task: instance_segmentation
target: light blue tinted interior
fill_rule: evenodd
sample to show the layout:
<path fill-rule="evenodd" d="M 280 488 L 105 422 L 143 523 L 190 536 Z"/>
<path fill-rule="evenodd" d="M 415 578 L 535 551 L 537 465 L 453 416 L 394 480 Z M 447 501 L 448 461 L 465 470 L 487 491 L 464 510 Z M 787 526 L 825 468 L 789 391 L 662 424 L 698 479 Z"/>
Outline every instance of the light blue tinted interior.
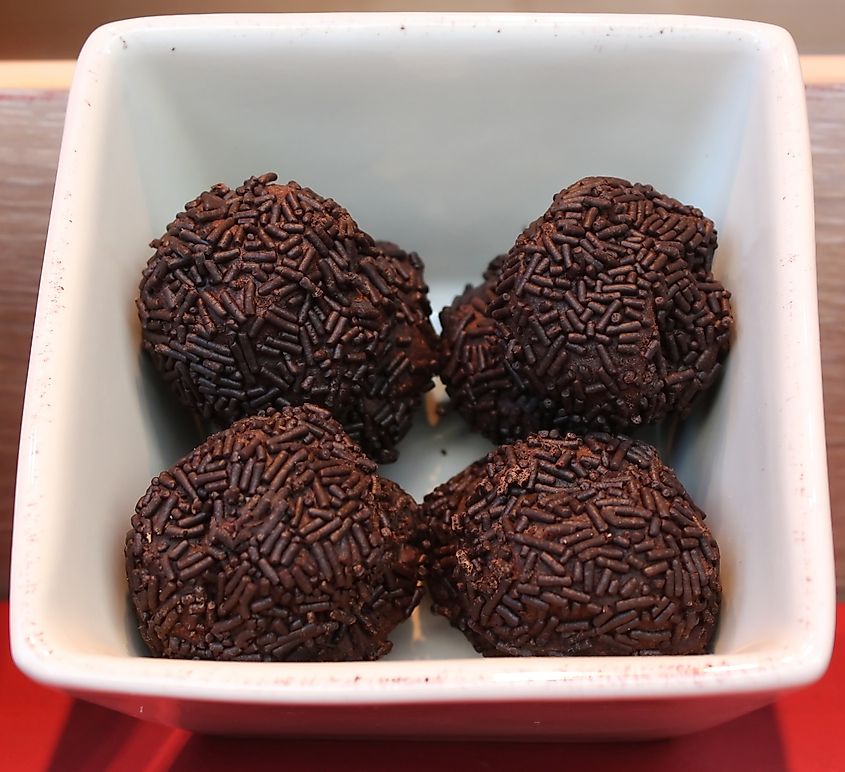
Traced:
<path fill-rule="evenodd" d="M 90 458 L 63 481 L 72 507 L 106 510 L 112 554 L 92 553 L 85 531 L 64 522 L 68 560 L 96 560 L 105 604 L 122 624 L 112 630 L 105 623 L 96 640 L 104 652 L 141 651 L 125 619 L 121 544 L 134 504 L 153 475 L 170 464 L 197 441 L 197 428 L 171 402 L 141 358 L 133 302 L 141 269 L 151 252 L 147 245 L 187 201 L 218 180 L 235 186 L 250 174 L 273 170 L 340 201 L 369 233 L 419 251 L 426 262 L 435 313 L 496 254 L 507 250 L 522 227 L 544 211 L 554 192 L 586 174 L 609 174 L 644 182 L 706 211 L 723 234 L 716 272 L 733 278 L 740 333 L 760 322 L 744 318 L 743 305 L 754 290 L 753 275 L 736 266 L 753 258 L 744 205 L 767 148 L 753 137 L 758 78 L 753 42 L 728 36 L 696 38 L 673 33 L 579 35 L 562 28 L 516 27 L 434 32 L 409 27 L 401 37 L 341 29 L 210 31 L 200 40 L 160 31 L 137 32 L 107 53 L 114 61 L 105 104 L 93 106 L 91 129 L 101 134 L 101 151 L 90 167 L 100 182 L 91 195 L 92 218 L 80 249 L 92 297 L 78 312 L 79 365 L 66 384 L 78 409 L 68 417 L 68 452 Z M 758 596 L 736 546 L 751 543 L 740 510 L 752 500 L 720 487 L 729 393 L 733 410 L 760 410 L 761 441 L 766 442 L 765 406 L 747 385 L 769 366 L 749 349 L 730 366 L 716 401 L 676 435 L 674 427 L 651 429 L 649 437 L 665 448 L 685 484 L 702 505 L 725 548 L 726 612 L 718 650 L 737 650 L 755 645 L 766 633 L 742 622 L 740 612 Z M 453 416 L 431 430 L 420 416 L 412 435 L 401 444 L 401 461 L 385 471 L 418 498 L 490 447 Z M 417 639 L 405 628 L 392 658 L 462 656 L 471 652 L 456 632 L 441 629 L 421 609 Z M 56 569 L 55 591 L 69 598 L 68 614 L 85 611 L 84 588 Z M 104 484 L 96 459 L 122 452 L 127 462 Z M 768 506 L 764 470 L 753 485 L 758 506 Z M 105 356 L 113 364 L 108 382 L 90 377 Z M 766 533 L 754 537 L 757 548 L 766 549 Z M 118 425 L 132 434 L 114 436 Z"/>

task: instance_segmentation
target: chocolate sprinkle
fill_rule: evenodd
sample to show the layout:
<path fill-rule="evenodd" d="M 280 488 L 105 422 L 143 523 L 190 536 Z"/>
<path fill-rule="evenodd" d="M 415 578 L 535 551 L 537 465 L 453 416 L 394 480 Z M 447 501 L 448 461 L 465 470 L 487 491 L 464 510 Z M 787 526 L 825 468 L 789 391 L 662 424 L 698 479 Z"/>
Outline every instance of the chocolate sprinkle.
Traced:
<path fill-rule="evenodd" d="M 275 173 L 251 178 L 234 190 L 220 183 L 187 204 L 161 237 L 150 244 L 156 250 L 144 270 L 137 305 L 142 327 L 142 345 L 183 404 L 224 425 L 262 409 L 313 402 L 327 408 L 374 459 L 381 462 L 396 460 L 396 443 L 409 431 L 413 412 L 437 367 L 437 337 L 429 321 L 430 309 L 421 258 L 390 243 L 375 243 L 339 204 L 293 182 L 277 185 Z"/>
<path fill-rule="evenodd" d="M 510 442 L 540 428 L 622 430 L 661 419 L 671 412 L 687 415 L 697 395 L 714 384 L 729 346 L 733 321 L 729 293 L 710 271 L 717 242 L 713 223 L 699 211 L 660 194 L 651 187 L 613 178 L 585 178 L 557 194 L 545 214 L 525 229 L 508 254 L 493 260 L 481 286 L 468 289 L 441 313 L 443 379 L 456 406 L 474 427 L 497 442 Z"/>
<path fill-rule="evenodd" d="M 441 377 L 446 385 L 452 402 L 474 429 L 495 441 L 511 441 L 542 429 L 567 425 L 568 415 L 557 411 L 549 399 L 531 392 L 519 371 L 505 357 L 505 342 L 487 311 L 495 293 L 495 287 L 505 255 L 493 259 L 487 270 L 484 283 L 476 287 L 470 287 L 440 314 L 443 331 L 441 339 L 442 364 Z M 551 362 L 549 369 L 556 372 L 560 369 L 560 360 L 565 359 L 564 338 L 559 337 L 546 356 Z"/>
<path fill-rule="evenodd" d="M 242 419 L 206 441 L 154 480 L 137 505 L 125 546 L 129 591 L 142 639 L 155 657 L 252 661 L 377 659 L 392 648 L 388 635 L 399 622 L 408 617 L 421 598 L 422 553 L 414 544 L 418 539 L 418 506 L 397 484 L 379 477 L 373 465 L 326 410 L 309 404 Z"/>
<path fill-rule="evenodd" d="M 463 632 L 479 652 L 487 656 L 700 654 L 707 652 L 715 631 L 721 599 L 718 547 L 703 521 L 705 516 L 651 446 L 627 438 L 595 433 L 582 437 L 543 431 L 517 443 L 498 448 L 427 495 L 423 507 L 431 549 L 429 584 L 434 610 Z"/>

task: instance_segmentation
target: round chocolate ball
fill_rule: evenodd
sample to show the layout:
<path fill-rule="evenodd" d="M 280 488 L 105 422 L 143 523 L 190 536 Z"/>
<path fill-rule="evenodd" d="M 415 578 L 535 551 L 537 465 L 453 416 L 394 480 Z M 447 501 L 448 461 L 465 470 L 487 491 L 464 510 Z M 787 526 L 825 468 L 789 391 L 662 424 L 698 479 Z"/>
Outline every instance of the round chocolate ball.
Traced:
<path fill-rule="evenodd" d="M 159 657 L 247 661 L 340 660 L 372 660 L 387 653 L 392 645 L 388 637 L 397 624 L 409 616 L 421 596 L 422 553 L 414 544 L 419 528 L 417 503 L 394 483 L 378 476 L 374 465 L 325 410 L 308 404 L 239 420 L 229 428 L 214 435 L 154 480 L 137 506 L 124 544 L 130 595 L 142 638 L 152 654 Z"/>
<path fill-rule="evenodd" d="M 278 184 L 273 173 L 251 178 L 234 190 L 220 183 L 187 204 L 160 239 L 151 242 L 155 251 L 143 273 L 137 304 L 142 327 L 142 345 L 184 405 L 223 425 L 261 410 L 311 402 L 326 407 L 373 458 L 381 462 L 396 460 L 396 443 L 406 434 L 422 393 L 429 388 L 437 363 L 437 337 L 429 321 L 430 311 L 420 258 L 391 245 L 377 245 L 339 204 L 293 182 Z"/>
<path fill-rule="evenodd" d="M 431 546 L 429 585 L 435 610 L 463 632 L 478 651 L 487 656 L 700 654 L 709 651 L 720 609 L 719 550 L 698 509 L 671 470 L 661 462 L 654 447 L 627 438 L 602 434 L 561 436 L 553 430 L 495 450 L 429 494 L 423 505 Z"/>
<path fill-rule="evenodd" d="M 520 235 L 503 263 L 488 312 L 497 323 L 508 363 L 535 395 L 549 398 L 560 411 L 592 427 L 622 429 L 658 420 L 670 412 L 687 414 L 695 397 L 714 382 L 729 346 L 732 317 L 728 293 L 710 271 L 717 238 L 713 223 L 697 209 L 680 203 L 647 186 L 605 176 L 585 178 L 557 194 L 547 212 Z"/>

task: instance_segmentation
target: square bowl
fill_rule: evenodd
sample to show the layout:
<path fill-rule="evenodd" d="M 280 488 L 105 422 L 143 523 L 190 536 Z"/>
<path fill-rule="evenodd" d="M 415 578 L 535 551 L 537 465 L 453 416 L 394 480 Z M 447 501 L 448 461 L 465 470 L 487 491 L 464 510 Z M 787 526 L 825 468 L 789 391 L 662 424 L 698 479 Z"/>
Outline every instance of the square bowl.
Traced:
<path fill-rule="evenodd" d="M 344 14 L 195 16 L 128 20 L 97 29 L 80 55 L 68 107 L 36 319 L 21 439 L 14 537 L 11 614 L 13 654 L 18 665 L 35 679 L 131 714 L 199 730 L 334 735 L 553 737 L 655 737 L 702 729 L 746 712 L 821 676 L 830 658 L 834 616 L 834 586 L 820 378 L 810 158 L 803 88 L 793 40 L 780 28 L 739 21 L 667 16 Z M 182 456 L 198 439 L 142 359 L 133 301 L 150 242 L 186 201 L 218 180 L 232 184 L 270 169 L 342 201 L 365 230 L 421 252 L 438 309 L 545 208 L 554 192 L 584 175 L 607 174 L 644 182 L 705 210 L 721 232 L 714 271 L 735 294 L 736 338 L 722 382 L 708 406 L 683 423 L 661 450 L 708 518 L 723 551 L 724 610 L 713 654 L 695 656 L 480 659 L 457 632 L 423 608 L 395 633 L 392 655 L 375 663 L 256 664 L 156 660 L 145 656 L 128 612 L 121 546 L 133 506 L 152 476 Z M 453 417 L 432 428 L 419 419 L 396 464 L 383 470 L 418 498 L 489 448 Z"/>

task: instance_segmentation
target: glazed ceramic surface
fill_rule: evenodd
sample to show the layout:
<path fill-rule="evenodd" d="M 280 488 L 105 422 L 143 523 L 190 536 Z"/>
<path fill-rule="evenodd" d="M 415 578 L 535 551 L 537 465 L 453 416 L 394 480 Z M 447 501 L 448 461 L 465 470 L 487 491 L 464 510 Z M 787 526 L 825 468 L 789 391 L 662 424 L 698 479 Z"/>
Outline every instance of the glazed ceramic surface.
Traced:
<path fill-rule="evenodd" d="M 12 578 L 12 642 L 16 663 L 33 678 L 136 715 L 198 729 L 328 735 L 656 736 L 701 729 L 745 712 L 822 675 L 829 661 L 834 619 L 834 587 L 820 379 L 810 159 L 803 89 L 796 52 L 787 32 L 762 24 L 691 17 L 377 14 L 171 17 L 118 22 L 95 31 L 81 54 L 69 103 L 39 299 L 20 448 Z M 436 311 L 548 206 L 554 192 L 585 175 L 614 175 L 645 183 L 705 211 L 721 235 L 714 272 L 734 293 L 736 337 L 722 383 L 688 421 L 647 431 L 703 510 L 723 552 L 724 609 L 713 654 L 697 657 L 480 659 L 457 631 L 422 607 L 394 634 L 395 650 L 375 663 L 273 664 L 160 661 L 145 656 L 128 609 L 122 550 L 130 515 L 152 476 L 184 454 L 200 438 L 142 357 L 133 299 L 149 247 L 184 203 L 219 180 L 232 185 L 270 169 L 342 202 L 367 232 L 418 251 L 424 257 Z M 431 428 L 421 413 L 397 463 L 382 470 L 418 498 L 490 448 L 453 415 Z"/>

